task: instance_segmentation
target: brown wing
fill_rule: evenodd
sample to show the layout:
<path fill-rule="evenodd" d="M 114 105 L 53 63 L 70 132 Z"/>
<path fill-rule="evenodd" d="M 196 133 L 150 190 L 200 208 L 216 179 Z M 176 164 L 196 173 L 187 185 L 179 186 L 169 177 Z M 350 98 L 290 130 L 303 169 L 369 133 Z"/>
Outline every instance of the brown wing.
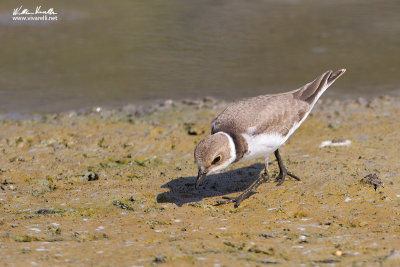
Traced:
<path fill-rule="evenodd" d="M 221 131 L 228 133 L 234 140 L 236 148 L 237 160 L 241 159 L 248 149 L 247 145 L 242 134 L 245 133 L 249 134 L 274 133 L 282 135 L 286 135 L 295 123 L 299 121 L 309 109 L 309 105 L 304 101 L 295 99 L 291 93 L 285 94 L 269 96 L 270 95 L 256 97 L 247 99 L 234 103 L 228 107 L 213 120 L 212 134 Z"/>
<path fill-rule="evenodd" d="M 266 95 L 245 99 L 234 103 L 230 105 L 215 118 L 212 123 L 212 134 L 222 131 L 228 133 L 234 140 L 237 152 L 237 160 L 241 158 L 247 151 L 247 146 L 242 135 L 244 133 L 251 134 L 274 133 L 286 136 L 294 124 L 300 122 L 308 113 L 315 102 L 327 87 L 328 87 L 346 70 L 341 70 L 334 73 L 327 71 L 312 82 L 296 90 L 287 93 L 272 95 Z"/>
<path fill-rule="evenodd" d="M 282 135 L 286 135 L 294 123 L 300 121 L 309 108 L 309 104 L 307 102 L 294 98 L 293 93 L 287 93 L 285 94 L 260 96 L 242 100 L 232 104 L 214 119 L 212 133 L 223 131 L 235 135 L 244 133 L 251 134 L 260 134 L 266 132 L 276 133 Z"/>

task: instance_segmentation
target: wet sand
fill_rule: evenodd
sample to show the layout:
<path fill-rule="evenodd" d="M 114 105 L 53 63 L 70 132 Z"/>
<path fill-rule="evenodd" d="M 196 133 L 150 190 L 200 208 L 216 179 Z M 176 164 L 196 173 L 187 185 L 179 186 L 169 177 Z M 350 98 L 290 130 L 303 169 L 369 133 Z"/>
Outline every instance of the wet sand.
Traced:
<path fill-rule="evenodd" d="M 271 264 L 291 266 L 394 266 L 400 264 L 400 167 L 399 160 L 400 98 L 381 97 L 368 101 L 363 99 L 344 102 L 324 100 L 319 102 L 310 116 L 282 148 L 281 154 L 288 170 L 303 178 L 300 182 L 289 180 L 279 187 L 272 181 L 259 187 L 258 192 L 235 209 L 233 205 L 213 206 L 223 195 L 235 196 L 255 180 L 262 169 L 262 159 L 233 165 L 226 172 L 205 178 L 200 190 L 193 189 L 197 168 L 193 160 L 193 150 L 198 141 L 208 134 L 211 120 L 227 104 L 210 99 L 198 101 L 166 102 L 147 109 L 127 106 L 120 110 L 95 109 L 88 112 L 38 116 L 28 120 L 2 120 L 0 138 L 1 157 L 0 162 L 0 258 L 4 266 L 67 266 L 142 266 L 157 265 L 251 266 Z M 350 139 L 350 146 L 319 147 L 324 140 Z M 383 185 L 374 190 L 373 185 L 360 181 L 369 174 L 376 174 Z M 271 157 L 271 175 L 277 176 L 277 162 Z"/>

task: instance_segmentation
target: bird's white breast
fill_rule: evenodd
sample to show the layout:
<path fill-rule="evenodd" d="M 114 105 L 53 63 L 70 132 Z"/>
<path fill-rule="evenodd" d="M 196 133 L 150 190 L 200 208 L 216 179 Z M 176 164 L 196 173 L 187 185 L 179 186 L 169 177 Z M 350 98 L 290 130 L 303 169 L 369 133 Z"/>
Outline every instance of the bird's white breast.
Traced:
<path fill-rule="evenodd" d="M 242 135 L 247 142 L 248 148 L 247 153 L 243 156 L 242 160 L 248 160 L 262 157 L 265 158 L 275 151 L 277 149 L 284 143 L 286 138 L 278 133 L 252 135 L 247 133 Z"/>

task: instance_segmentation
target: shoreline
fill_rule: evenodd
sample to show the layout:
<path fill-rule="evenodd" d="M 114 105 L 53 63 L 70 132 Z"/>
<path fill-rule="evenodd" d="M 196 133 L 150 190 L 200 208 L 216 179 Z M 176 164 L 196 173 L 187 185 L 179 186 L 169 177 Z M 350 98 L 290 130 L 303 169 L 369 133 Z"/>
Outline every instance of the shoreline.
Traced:
<path fill-rule="evenodd" d="M 158 99 L 150 102 L 156 102 L 152 104 L 129 104 L 118 106 L 95 106 L 56 112 L 28 112 L 24 113 L 8 112 L 4 112 L 0 113 L 0 120 L 26 120 L 37 119 L 46 116 L 65 116 L 68 114 L 75 114 L 79 116 L 92 115 L 96 113 L 113 114 L 118 114 L 121 116 L 135 117 L 145 115 L 156 112 L 162 111 L 175 106 L 190 106 L 195 108 L 210 107 L 210 105 L 215 105 L 214 108 L 222 108 L 230 103 L 240 100 L 229 101 L 209 96 L 202 98 L 198 98 L 177 100 L 167 99 Z M 353 103 L 360 104 L 363 106 L 367 106 L 374 102 L 378 101 L 380 99 L 400 99 L 400 96 L 390 95 L 384 95 L 380 96 L 372 96 L 368 98 L 361 97 L 345 99 L 325 98 L 319 100 L 311 113 L 324 103 L 328 104 L 335 103 L 336 106 L 339 103 L 346 105 Z"/>

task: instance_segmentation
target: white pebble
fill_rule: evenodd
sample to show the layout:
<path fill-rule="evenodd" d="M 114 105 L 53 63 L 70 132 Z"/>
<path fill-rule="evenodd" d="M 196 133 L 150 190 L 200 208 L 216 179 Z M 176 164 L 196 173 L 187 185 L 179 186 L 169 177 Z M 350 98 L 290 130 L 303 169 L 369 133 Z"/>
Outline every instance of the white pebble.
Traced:
<path fill-rule="evenodd" d="M 105 227 L 101 226 L 99 226 L 96 230 L 96 231 L 100 231 L 105 229 Z"/>
<path fill-rule="evenodd" d="M 352 199 L 348 197 L 343 201 L 346 202 L 350 202 Z"/>
<path fill-rule="evenodd" d="M 319 147 L 320 148 L 326 147 L 329 146 L 348 146 L 352 143 L 351 142 L 350 140 L 345 140 L 338 142 L 339 141 L 333 142 L 330 140 L 326 141 L 323 141 Z"/>

